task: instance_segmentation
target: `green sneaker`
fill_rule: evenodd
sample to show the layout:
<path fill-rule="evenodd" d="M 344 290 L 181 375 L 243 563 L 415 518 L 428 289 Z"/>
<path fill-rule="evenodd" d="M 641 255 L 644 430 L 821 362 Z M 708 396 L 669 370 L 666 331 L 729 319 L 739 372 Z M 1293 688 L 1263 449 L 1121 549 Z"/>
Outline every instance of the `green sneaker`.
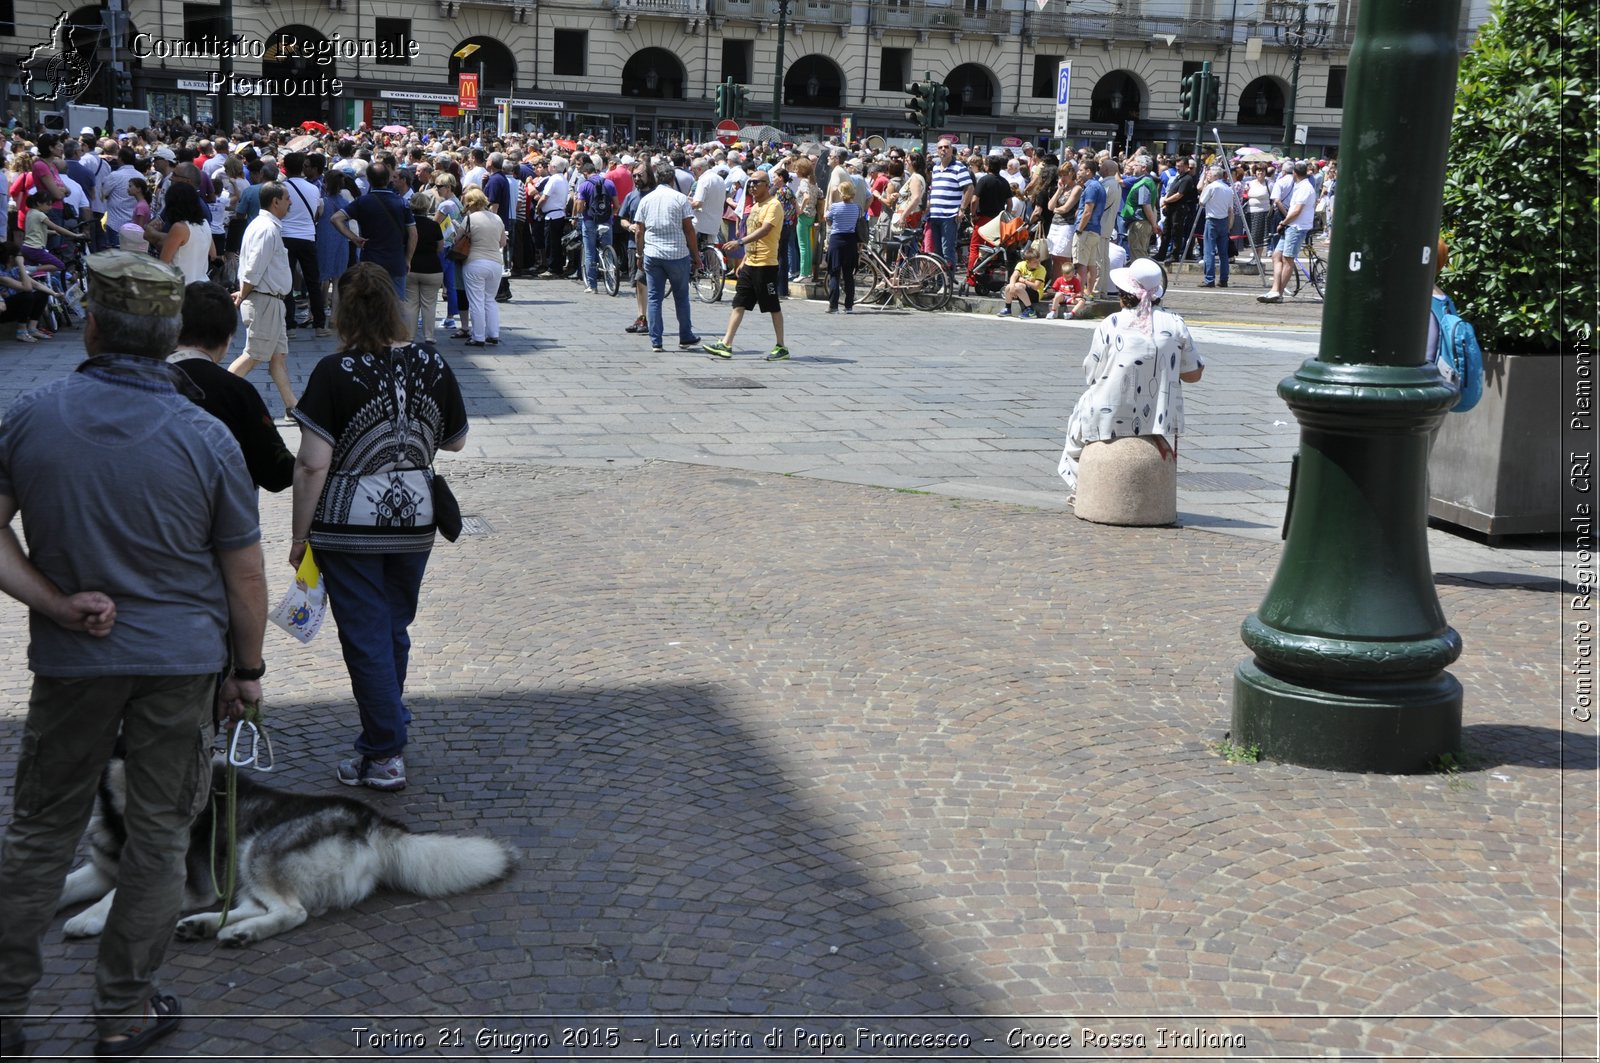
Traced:
<path fill-rule="evenodd" d="M 788 348 L 781 345 L 776 345 L 766 357 L 766 360 L 770 361 L 787 360 L 790 356 L 790 352 Z"/>
<path fill-rule="evenodd" d="M 719 340 L 704 344 L 702 349 L 712 356 L 727 359 L 731 358 L 733 354 L 731 346 L 724 342 Z"/>

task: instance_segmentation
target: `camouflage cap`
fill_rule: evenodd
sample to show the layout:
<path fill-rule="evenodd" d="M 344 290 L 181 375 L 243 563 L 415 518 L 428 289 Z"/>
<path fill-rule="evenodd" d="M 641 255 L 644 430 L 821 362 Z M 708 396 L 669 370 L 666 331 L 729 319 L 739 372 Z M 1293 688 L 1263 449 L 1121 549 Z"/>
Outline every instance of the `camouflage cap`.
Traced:
<path fill-rule="evenodd" d="M 87 264 L 90 300 L 109 309 L 141 316 L 174 316 L 180 314 L 185 287 L 184 275 L 177 267 L 148 255 L 122 250 L 107 250 L 87 256 Z"/>

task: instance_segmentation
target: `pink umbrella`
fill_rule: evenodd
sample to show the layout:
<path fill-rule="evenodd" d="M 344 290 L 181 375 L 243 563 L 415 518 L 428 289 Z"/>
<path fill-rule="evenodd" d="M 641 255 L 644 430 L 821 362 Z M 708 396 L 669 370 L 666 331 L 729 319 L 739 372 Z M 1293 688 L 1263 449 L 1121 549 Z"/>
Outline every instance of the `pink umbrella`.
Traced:
<path fill-rule="evenodd" d="M 407 127 L 396 124 L 391 124 L 381 127 L 381 132 L 392 134 L 403 134 L 409 131 Z"/>

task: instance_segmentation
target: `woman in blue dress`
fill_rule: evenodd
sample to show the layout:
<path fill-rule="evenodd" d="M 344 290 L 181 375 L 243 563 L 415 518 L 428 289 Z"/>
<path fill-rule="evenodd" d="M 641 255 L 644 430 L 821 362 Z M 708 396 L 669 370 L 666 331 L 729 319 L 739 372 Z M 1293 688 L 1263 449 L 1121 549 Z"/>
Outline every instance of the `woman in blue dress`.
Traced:
<path fill-rule="evenodd" d="M 337 308 L 337 279 L 350 266 L 351 244 L 332 224 L 333 217 L 349 206 L 353 199 L 348 190 L 349 177 L 339 170 L 330 170 L 324 177 L 321 212 L 317 222 L 315 240 L 319 274 L 324 290 L 324 302 L 330 307 L 330 316 Z M 332 285 L 331 295 L 326 288 Z"/>

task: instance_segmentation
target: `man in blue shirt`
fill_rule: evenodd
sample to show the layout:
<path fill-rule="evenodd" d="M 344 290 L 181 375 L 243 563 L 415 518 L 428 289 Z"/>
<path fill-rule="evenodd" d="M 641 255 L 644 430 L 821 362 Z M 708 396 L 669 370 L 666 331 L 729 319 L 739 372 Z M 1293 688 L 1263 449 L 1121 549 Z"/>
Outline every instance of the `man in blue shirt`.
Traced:
<path fill-rule="evenodd" d="M 584 177 L 577 191 L 582 239 L 585 294 L 596 294 L 598 279 L 598 263 L 597 248 L 598 230 L 601 225 L 610 225 L 617 200 L 617 189 L 615 183 L 596 171 L 594 163 L 586 157 L 580 168 Z"/>
<path fill-rule="evenodd" d="M 1091 175 L 1084 185 L 1081 197 L 1081 209 L 1074 241 L 1073 256 L 1075 261 L 1084 272 L 1085 290 L 1091 300 L 1098 296 L 1102 279 L 1100 263 L 1108 257 L 1103 248 L 1104 238 L 1100 232 L 1102 214 L 1107 204 L 1107 193 L 1100 176 L 1094 173 L 1093 165 L 1086 163 L 1082 171 Z"/>
<path fill-rule="evenodd" d="M 360 260 L 373 262 L 383 267 L 394 280 L 398 296 L 404 297 L 409 264 L 415 249 L 417 234 L 413 215 L 390 185 L 391 173 L 387 164 L 375 161 L 367 168 L 366 177 L 371 190 L 334 215 L 332 222 L 335 228 L 359 249 Z M 359 237 L 348 228 L 347 222 L 354 219 L 360 227 Z"/>

